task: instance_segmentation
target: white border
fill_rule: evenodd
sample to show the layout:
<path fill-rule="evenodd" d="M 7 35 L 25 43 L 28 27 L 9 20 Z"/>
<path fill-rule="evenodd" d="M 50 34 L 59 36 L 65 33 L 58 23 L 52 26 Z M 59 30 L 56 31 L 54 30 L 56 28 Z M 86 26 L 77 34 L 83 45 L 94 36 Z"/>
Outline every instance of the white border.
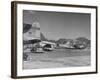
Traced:
<path fill-rule="evenodd" d="M 18 4 L 17 7 L 17 76 L 30 76 L 37 75 L 52 74 L 56 74 L 67 73 L 71 73 L 86 72 L 91 72 L 95 71 L 96 67 L 95 68 L 96 62 L 95 64 L 96 60 L 96 52 L 95 54 L 96 50 L 95 48 L 96 46 L 96 40 L 95 42 L 96 36 L 96 15 L 95 17 L 96 13 L 96 9 L 88 8 L 71 7 L 64 7 L 54 6 L 38 5 L 32 5 L 22 4 Z M 60 68 L 44 69 L 40 69 L 24 70 L 22 68 L 22 60 L 23 54 L 21 53 L 23 53 L 22 49 L 23 51 L 22 38 L 23 38 L 22 35 L 23 35 L 22 33 L 23 27 L 22 29 L 23 25 L 23 18 L 22 20 L 23 16 L 22 14 L 23 14 L 22 10 L 23 12 L 23 9 L 28 10 L 33 10 L 48 11 L 52 11 L 63 12 L 67 12 L 82 13 L 90 13 L 91 15 L 91 66 L 89 67 L 82 67 L 66 68 Z"/>

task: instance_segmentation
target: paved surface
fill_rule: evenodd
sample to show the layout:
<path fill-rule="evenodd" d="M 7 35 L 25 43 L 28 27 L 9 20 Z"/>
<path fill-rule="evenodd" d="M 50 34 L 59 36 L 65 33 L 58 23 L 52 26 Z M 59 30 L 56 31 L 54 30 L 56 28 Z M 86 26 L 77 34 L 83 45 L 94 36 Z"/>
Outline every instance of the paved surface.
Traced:
<path fill-rule="evenodd" d="M 57 49 L 55 50 L 50 52 L 38 53 L 28 53 L 30 56 L 29 55 L 30 59 L 29 61 L 24 61 L 23 64 L 23 68 L 26 69 L 32 69 L 47 68 L 54 68 L 58 67 L 56 68 L 61 67 L 74 67 L 85 66 L 89 66 L 91 61 L 90 60 L 90 51 L 89 49 L 85 50 L 76 50 L 62 49 Z"/>

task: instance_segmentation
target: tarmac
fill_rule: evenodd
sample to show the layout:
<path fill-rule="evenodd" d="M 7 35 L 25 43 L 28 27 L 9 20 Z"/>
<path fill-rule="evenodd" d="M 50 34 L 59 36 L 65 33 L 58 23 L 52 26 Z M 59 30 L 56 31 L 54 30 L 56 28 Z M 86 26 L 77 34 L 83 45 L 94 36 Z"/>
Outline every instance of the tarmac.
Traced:
<path fill-rule="evenodd" d="M 75 67 L 86 66 L 90 66 L 91 64 L 91 59 L 90 55 L 91 57 L 90 50 L 91 49 L 77 50 L 63 49 L 56 49 L 53 51 L 47 52 L 49 51 L 42 53 L 26 53 L 29 54 L 29 60 L 27 61 L 23 61 L 23 69 L 34 69 L 49 68 L 53 68 L 68 67 Z"/>

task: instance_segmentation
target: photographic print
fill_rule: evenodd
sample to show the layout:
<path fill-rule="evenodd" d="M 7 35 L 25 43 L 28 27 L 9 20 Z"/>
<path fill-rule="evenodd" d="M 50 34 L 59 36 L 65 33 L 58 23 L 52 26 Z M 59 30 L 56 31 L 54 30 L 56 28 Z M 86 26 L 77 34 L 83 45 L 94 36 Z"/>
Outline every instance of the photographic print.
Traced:
<path fill-rule="evenodd" d="M 96 16 L 97 7 L 95 6 L 87 6 L 69 5 L 53 4 L 25 2 L 13 2 L 12 5 L 13 6 L 12 10 L 16 10 L 13 14 L 14 20 L 12 26 L 12 27 L 16 27 L 11 29 L 16 31 L 12 34 L 13 46 L 12 44 L 13 48 L 15 45 L 16 49 L 17 50 L 12 50 L 12 52 L 16 51 L 18 52 L 12 53 L 12 60 L 13 58 L 12 65 L 13 69 L 12 70 L 12 76 L 13 78 L 28 77 L 35 77 L 50 76 L 54 76 L 77 74 L 96 73 L 97 71 L 97 62 L 96 64 L 97 58 L 97 51 L 96 53 L 97 48 L 96 35 L 97 35 L 96 31 L 97 27 L 96 23 L 97 21 Z M 15 37 L 17 40 L 14 41 Z"/>
<path fill-rule="evenodd" d="M 23 69 L 46 68 L 66 67 L 90 66 L 91 64 L 91 58 L 90 60 L 91 52 L 91 44 L 90 46 L 91 41 L 90 24 L 90 14 L 82 13 L 78 13 L 60 12 L 52 12 L 28 10 L 23 10 L 23 47 L 24 45 L 23 54 Z"/>

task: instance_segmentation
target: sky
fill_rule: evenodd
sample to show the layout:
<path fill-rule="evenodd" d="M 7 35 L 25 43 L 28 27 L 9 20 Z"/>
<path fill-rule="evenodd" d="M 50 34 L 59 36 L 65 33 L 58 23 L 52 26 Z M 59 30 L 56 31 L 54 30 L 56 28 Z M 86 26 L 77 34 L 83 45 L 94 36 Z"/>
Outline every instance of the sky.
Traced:
<path fill-rule="evenodd" d="M 39 11 L 27 10 L 23 10 L 23 23 L 31 24 L 36 21 L 39 22 L 40 26 L 40 30 L 47 39 L 57 40 L 61 38 L 70 39 L 74 39 L 80 37 L 87 37 L 85 38 L 90 39 L 91 36 L 90 35 L 91 30 L 90 25 L 91 27 L 90 22 L 91 15 L 86 13 L 77 13 L 61 12 L 54 12 L 48 11 L 50 12 L 44 11 Z"/>

